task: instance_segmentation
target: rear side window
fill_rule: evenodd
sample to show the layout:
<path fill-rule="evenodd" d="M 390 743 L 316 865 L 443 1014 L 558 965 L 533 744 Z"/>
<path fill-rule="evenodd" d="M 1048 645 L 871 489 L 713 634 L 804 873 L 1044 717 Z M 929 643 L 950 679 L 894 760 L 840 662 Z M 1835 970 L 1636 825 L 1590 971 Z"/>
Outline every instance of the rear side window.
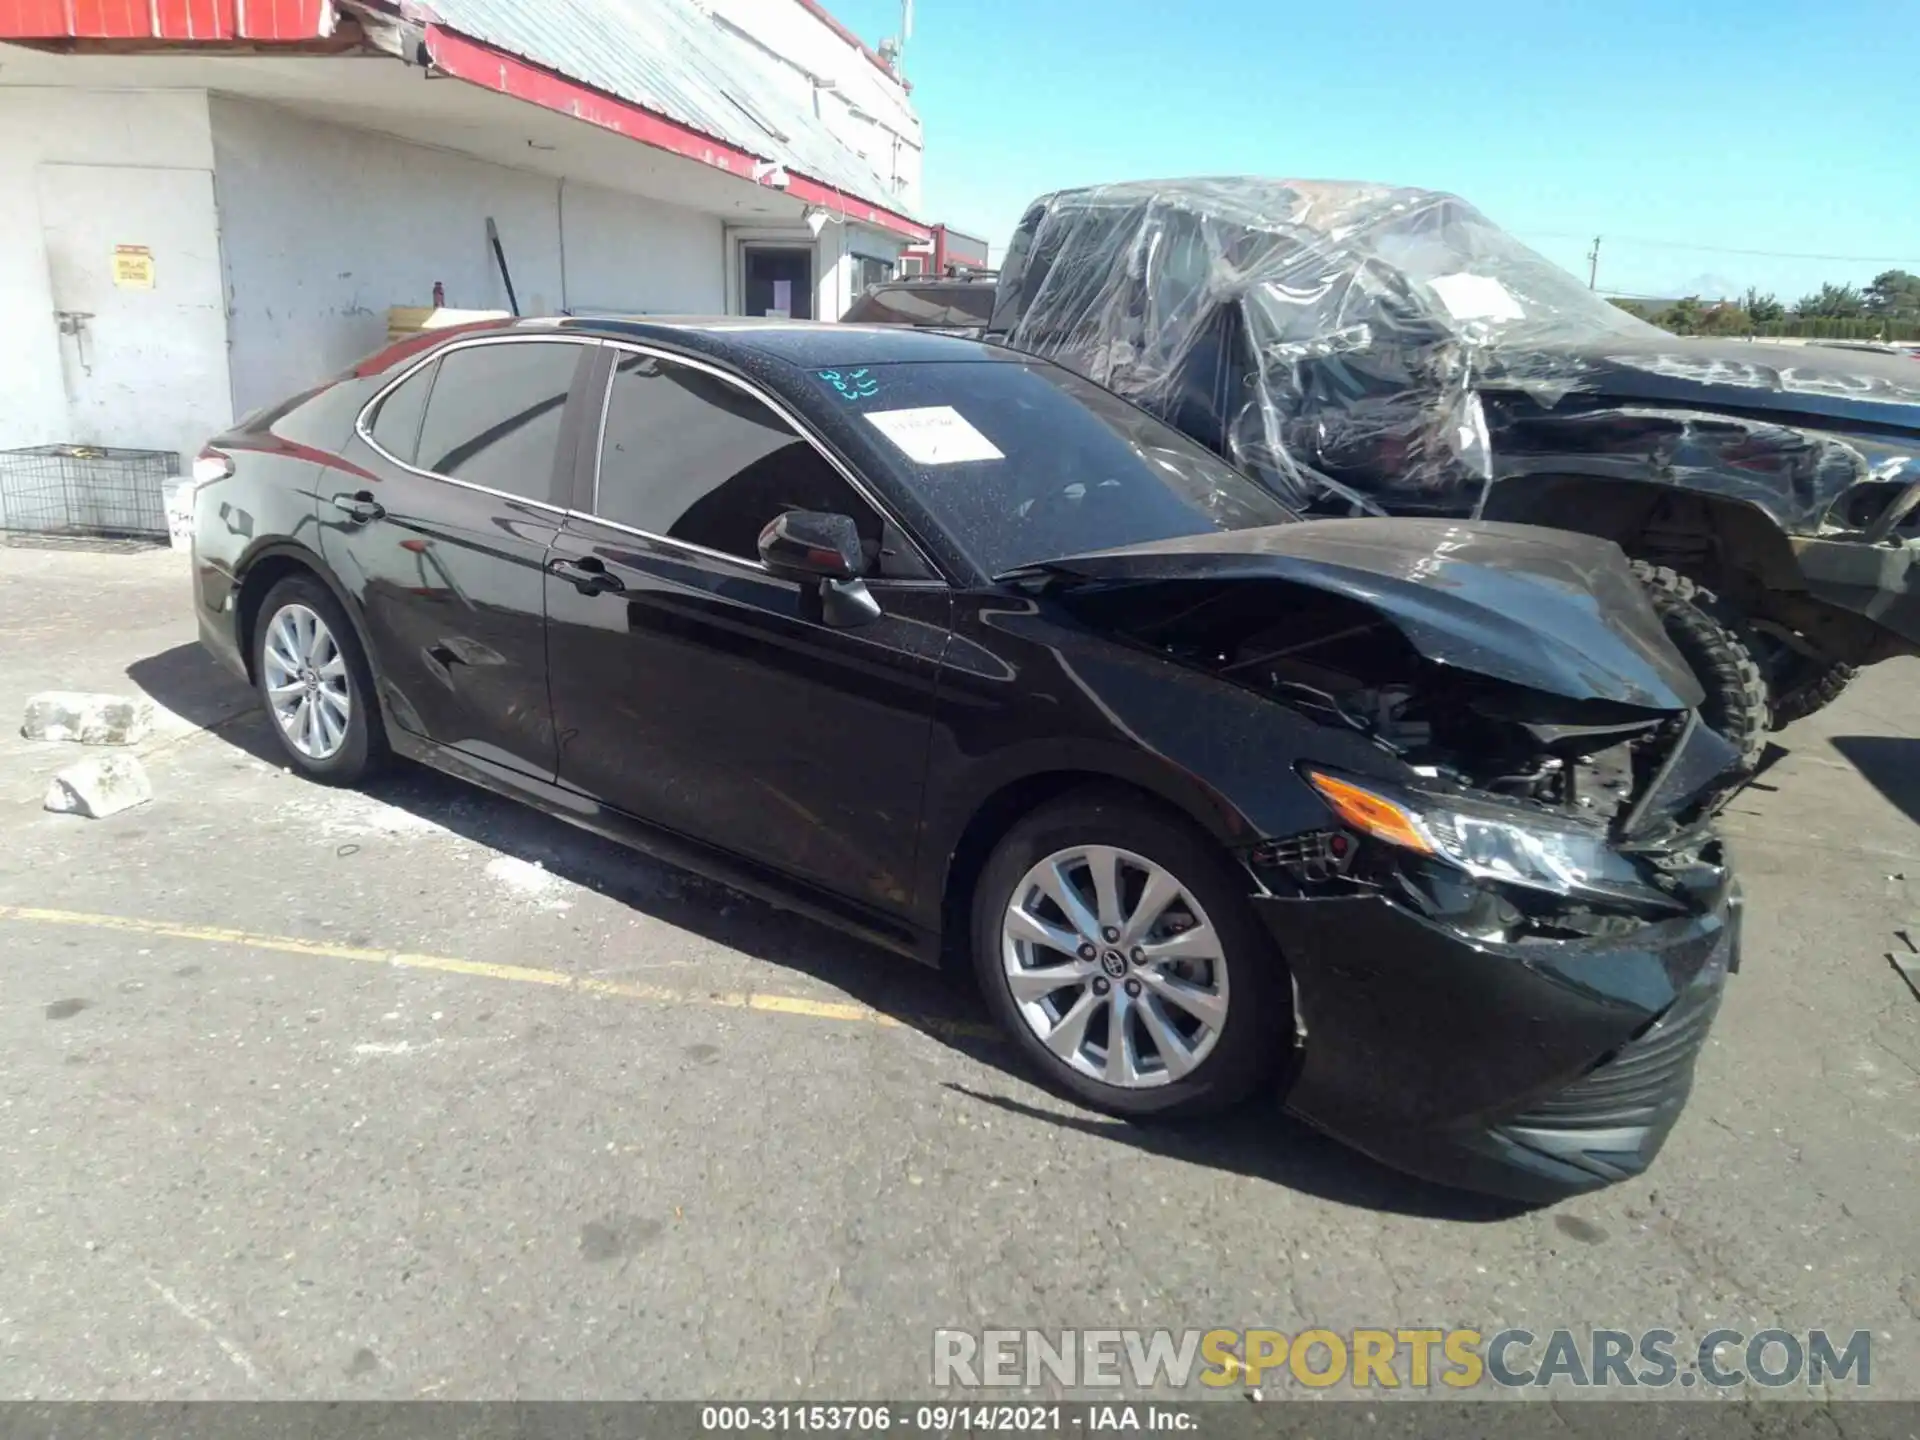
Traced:
<path fill-rule="evenodd" d="M 417 467 L 504 493 L 551 503 L 554 499 L 556 452 L 567 400 L 578 367 L 591 357 L 592 347 L 561 342 L 519 341 L 456 348 L 442 354 L 421 428 L 416 463 Z"/>
<path fill-rule="evenodd" d="M 599 516 L 649 533 L 757 562 L 759 531 L 776 516 L 794 509 L 843 513 L 856 520 L 870 561 L 881 549 L 883 520 L 810 442 L 754 397 L 708 372 L 643 355 L 625 354 L 616 363 L 608 400 L 595 506 Z"/>
<path fill-rule="evenodd" d="M 430 363 L 417 370 L 405 381 L 386 395 L 373 416 L 369 431 L 375 443 L 390 456 L 406 464 L 414 464 L 421 425 L 436 363 Z"/>

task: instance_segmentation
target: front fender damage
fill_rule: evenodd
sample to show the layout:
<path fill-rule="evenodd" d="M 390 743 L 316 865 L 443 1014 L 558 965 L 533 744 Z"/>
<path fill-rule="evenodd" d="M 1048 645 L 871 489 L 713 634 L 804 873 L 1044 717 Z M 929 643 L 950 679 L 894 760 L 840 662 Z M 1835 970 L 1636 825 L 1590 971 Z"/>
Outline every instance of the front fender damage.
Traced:
<path fill-rule="evenodd" d="M 1426 783 L 1536 806 L 1640 838 L 1703 820 L 1720 797 L 1715 785 L 1734 759 L 1732 749 L 1692 721 L 1702 688 L 1673 646 L 1617 547 L 1592 537 L 1522 526 L 1374 519 L 1320 522 L 1193 536 L 1052 561 L 1028 571 L 1057 585 L 1066 604 L 1090 623 L 1258 692 L 1330 726 L 1360 733 Z"/>
<path fill-rule="evenodd" d="M 1269 784 L 1298 779 L 1312 800 L 1243 851 L 1254 905 L 1294 983 L 1294 1044 L 1284 1096 L 1294 1113 L 1393 1164 L 1449 1182 L 1540 1200 L 1616 1182 L 1651 1163 L 1678 1114 L 1725 976 L 1737 963 L 1737 890 L 1710 826 L 1737 754 L 1697 717 L 1698 691 L 1612 545 L 1549 531 L 1372 521 L 1193 539 L 1053 562 L 1034 577 L 1085 624 L 1256 695 L 1290 719 L 1277 734 Z"/>

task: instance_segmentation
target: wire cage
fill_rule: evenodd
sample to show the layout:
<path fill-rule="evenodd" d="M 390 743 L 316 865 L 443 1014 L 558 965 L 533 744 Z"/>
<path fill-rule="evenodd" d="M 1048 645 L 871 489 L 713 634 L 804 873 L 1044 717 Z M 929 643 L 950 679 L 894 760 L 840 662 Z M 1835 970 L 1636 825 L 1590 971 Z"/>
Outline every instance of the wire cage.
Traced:
<path fill-rule="evenodd" d="M 68 444 L 54 444 L 0 452 L 0 529 L 11 543 L 42 537 L 167 540 L 164 487 L 180 473 L 177 453 Z"/>

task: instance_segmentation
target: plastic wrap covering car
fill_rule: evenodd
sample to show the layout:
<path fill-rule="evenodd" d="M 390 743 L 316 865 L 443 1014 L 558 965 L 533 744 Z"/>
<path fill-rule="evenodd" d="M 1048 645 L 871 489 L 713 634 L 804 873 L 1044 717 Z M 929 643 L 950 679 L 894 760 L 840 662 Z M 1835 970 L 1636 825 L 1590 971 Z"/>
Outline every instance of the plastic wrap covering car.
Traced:
<path fill-rule="evenodd" d="M 1300 508 L 1470 515 L 1483 512 L 1491 486 L 1518 473 L 1654 475 L 1756 504 L 1787 529 L 1808 532 L 1848 520 L 1828 513 L 1851 487 L 1908 478 L 1913 443 L 1870 456 L 1849 432 L 1920 428 L 1920 364 L 1898 357 L 1676 338 L 1619 309 L 1452 195 L 1376 184 L 1234 178 L 1121 184 L 1055 193 L 1033 203 L 1016 232 L 1001 273 L 990 331 L 1016 348 L 1051 357 L 1104 383 L 1215 448 Z M 1723 406 L 1769 412 L 1743 421 L 1709 413 Z"/>

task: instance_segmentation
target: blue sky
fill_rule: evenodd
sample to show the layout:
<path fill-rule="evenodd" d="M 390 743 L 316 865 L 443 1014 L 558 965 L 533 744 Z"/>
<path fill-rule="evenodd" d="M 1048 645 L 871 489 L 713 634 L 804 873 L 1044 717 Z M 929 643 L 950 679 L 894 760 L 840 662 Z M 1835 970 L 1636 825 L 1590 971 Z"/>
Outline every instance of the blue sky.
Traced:
<path fill-rule="evenodd" d="M 1029 198 L 1057 186 L 1156 176 L 1238 173 L 1389 181 L 1457 192 L 1554 260 L 1583 275 L 1592 235 L 1601 234 L 1600 288 L 1663 296 L 1758 286 L 1790 301 L 1826 280 L 1863 282 L 1887 267 L 1920 268 L 1920 0 L 1353 0 L 918 0 L 904 67 L 927 132 L 924 213 L 1002 244 Z M 826 0 L 836 15 L 871 43 L 898 30 L 899 0 Z"/>

